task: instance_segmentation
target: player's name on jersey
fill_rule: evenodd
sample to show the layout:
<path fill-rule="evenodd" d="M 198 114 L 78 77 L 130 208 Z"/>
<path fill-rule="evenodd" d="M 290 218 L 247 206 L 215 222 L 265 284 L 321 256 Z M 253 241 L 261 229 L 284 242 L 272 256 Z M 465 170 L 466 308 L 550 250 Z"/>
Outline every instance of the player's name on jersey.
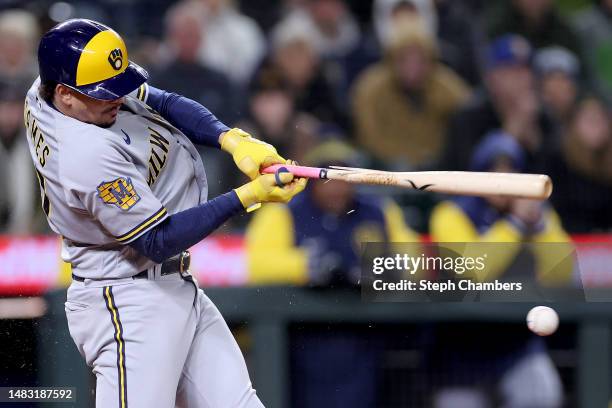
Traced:
<path fill-rule="evenodd" d="M 50 152 L 50 147 L 46 144 L 44 135 L 40 129 L 38 124 L 36 120 L 32 117 L 30 108 L 28 103 L 26 101 L 24 109 L 24 123 L 28 134 L 31 138 L 35 150 L 36 156 L 41 166 L 44 167 L 46 163 L 47 157 Z"/>

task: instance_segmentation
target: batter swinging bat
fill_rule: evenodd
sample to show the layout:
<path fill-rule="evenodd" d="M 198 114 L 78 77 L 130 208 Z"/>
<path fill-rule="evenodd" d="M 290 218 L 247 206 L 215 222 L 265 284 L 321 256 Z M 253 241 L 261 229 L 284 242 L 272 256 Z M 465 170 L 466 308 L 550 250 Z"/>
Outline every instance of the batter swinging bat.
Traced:
<path fill-rule="evenodd" d="M 298 177 L 302 177 L 345 181 L 350 183 L 363 184 L 388 185 L 449 194 L 481 196 L 497 195 L 522 198 L 545 199 L 549 197 L 552 191 L 552 181 L 548 176 L 539 174 L 498 173 L 490 172 L 434 171 L 408 172 L 393 172 L 347 167 L 333 166 L 329 168 L 321 168 L 280 164 L 263 168 L 264 173 L 275 173 L 279 171 L 289 171 Z"/>

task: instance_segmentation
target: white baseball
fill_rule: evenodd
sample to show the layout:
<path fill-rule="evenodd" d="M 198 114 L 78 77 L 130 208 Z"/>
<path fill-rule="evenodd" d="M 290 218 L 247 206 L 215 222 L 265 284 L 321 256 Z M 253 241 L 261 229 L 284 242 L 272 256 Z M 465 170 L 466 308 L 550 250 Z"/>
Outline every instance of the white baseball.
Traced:
<path fill-rule="evenodd" d="M 557 330 L 559 323 L 559 317 L 555 310 L 546 306 L 536 306 L 529 311 L 526 319 L 528 328 L 536 334 L 540 336 L 547 336 L 552 334 Z"/>

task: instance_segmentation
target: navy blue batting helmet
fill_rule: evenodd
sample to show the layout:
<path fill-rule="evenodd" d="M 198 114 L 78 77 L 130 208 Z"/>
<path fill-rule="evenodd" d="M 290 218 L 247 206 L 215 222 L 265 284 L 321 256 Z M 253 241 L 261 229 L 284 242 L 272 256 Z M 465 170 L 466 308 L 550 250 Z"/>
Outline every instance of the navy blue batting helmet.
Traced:
<path fill-rule="evenodd" d="M 148 79 L 148 74 L 143 68 L 128 60 L 128 54 L 124 41 L 115 31 L 103 24 L 91 20 L 81 19 L 72 19 L 57 25 L 47 32 L 41 39 L 38 51 L 39 72 L 42 83 L 51 81 L 60 83 L 90 97 L 101 100 L 112 100 L 122 97 L 137 88 Z"/>

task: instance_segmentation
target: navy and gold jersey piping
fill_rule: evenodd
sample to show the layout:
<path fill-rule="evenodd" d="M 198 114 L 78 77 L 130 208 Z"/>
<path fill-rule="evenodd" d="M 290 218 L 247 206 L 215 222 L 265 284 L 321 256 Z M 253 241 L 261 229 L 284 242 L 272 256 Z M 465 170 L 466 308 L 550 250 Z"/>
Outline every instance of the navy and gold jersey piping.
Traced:
<path fill-rule="evenodd" d="M 153 214 L 131 230 L 121 236 L 115 237 L 119 242 L 124 243 L 129 243 L 137 238 L 145 232 L 164 220 L 167 215 L 167 210 L 162 207 L 161 209 Z"/>

